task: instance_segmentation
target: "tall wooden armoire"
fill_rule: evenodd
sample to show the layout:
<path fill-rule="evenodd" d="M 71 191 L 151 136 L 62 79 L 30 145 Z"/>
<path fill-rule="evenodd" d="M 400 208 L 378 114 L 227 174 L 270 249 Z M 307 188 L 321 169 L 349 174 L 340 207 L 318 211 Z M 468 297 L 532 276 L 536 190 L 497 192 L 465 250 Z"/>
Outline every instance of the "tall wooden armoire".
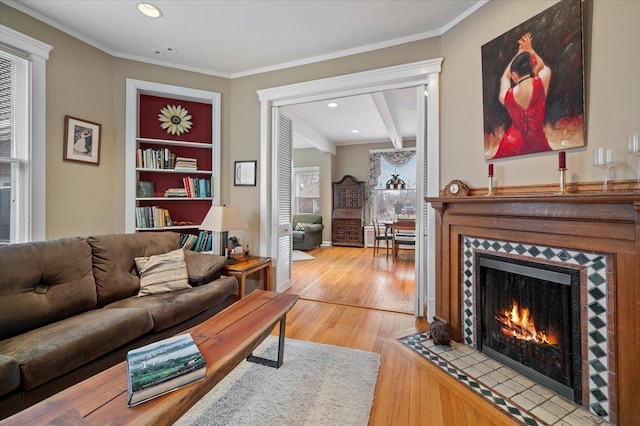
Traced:
<path fill-rule="evenodd" d="M 350 175 L 345 175 L 339 182 L 333 182 L 333 202 L 332 225 L 332 244 L 338 246 L 343 246 L 364 247 L 364 229 L 365 181 L 359 181 L 354 177 Z"/>

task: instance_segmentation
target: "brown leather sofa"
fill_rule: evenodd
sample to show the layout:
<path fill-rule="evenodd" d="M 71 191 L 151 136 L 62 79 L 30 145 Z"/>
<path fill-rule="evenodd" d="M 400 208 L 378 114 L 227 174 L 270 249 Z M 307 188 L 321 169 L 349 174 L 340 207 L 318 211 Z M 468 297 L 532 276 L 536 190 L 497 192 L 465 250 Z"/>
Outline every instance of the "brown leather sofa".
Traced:
<path fill-rule="evenodd" d="M 174 335 L 209 318 L 237 300 L 238 286 L 236 278 L 219 276 L 225 259 L 219 256 L 185 251 L 185 260 L 191 288 L 165 293 L 136 297 L 141 286 L 133 258 L 163 254 L 179 248 L 179 234 L 171 232 L 151 232 L 145 233 L 66 238 L 39 242 L 0 246 L 0 420 L 57 392 L 124 360 L 128 350 Z"/>

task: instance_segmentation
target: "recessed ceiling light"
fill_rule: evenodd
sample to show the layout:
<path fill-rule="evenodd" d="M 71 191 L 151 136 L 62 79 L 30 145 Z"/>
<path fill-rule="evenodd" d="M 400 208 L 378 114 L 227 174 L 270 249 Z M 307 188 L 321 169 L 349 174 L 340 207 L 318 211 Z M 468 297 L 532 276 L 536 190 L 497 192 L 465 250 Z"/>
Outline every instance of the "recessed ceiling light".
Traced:
<path fill-rule="evenodd" d="M 140 12 L 146 16 L 153 18 L 158 18 L 162 16 L 162 11 L 157 7 L 152 4 L 148 3 L 138 3 L 137 7 Z"/>
<path fill-rule="evenodd" d="M 350 132 L 355 133 L 359 133 L 359 130 L 358 129 L 354 129 Z"/>
<path fill-rule="evenodd" d="M 332 102 L 327 105 L 327 106 L 331 108 L 334 108 L 338 106 L 338 104 L 334 102 Z"/>
<path fill-rule="evenodd" d="M 172 54 L 176 54 L 178 50 L 170 46 L 163 46 L 163 50 L 167 53 Z"/>
<path fill-rule="evenodd" d="M 159 56 L 165 56 L 165 54 L 162 50 L 158 49 L 151 49 L 151 52 L 156 55 Z"/>

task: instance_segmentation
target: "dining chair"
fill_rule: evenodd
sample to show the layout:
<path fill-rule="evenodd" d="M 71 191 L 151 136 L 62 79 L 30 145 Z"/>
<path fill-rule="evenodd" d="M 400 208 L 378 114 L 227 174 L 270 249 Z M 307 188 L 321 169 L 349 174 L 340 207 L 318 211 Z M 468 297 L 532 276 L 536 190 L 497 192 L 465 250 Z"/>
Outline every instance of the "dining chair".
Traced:
<path fill-rule="evenodd" d="M 392 236 L 387 234 L 386 229 L 382 233 L 380 229 L 380 222 L 376 219 L 372 219 L 374 230 L 374 245 L 373 256 L 375 257 L 380 248 L 380 242 L 383 241 L 385 242 L 386 252 L 386 258 L 388 258 L 389 250 L 391 246 L 391 242 Z"/>
<path fill-rule="evenodd" d="M 393 241 L 392 256 L 394 263 L 398 254 L 399 246 L 402 245 L 408 245 L 415 246 L 416 240 L 415 231 L 416 227 L 415 225 L 415 221 L 398 221 L 393 223 Z"/>

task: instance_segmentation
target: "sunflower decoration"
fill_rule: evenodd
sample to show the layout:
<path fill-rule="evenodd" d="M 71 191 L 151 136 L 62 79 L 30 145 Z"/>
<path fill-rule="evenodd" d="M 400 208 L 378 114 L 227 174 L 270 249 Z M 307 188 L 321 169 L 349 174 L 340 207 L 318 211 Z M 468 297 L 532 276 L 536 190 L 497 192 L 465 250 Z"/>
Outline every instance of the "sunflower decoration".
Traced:
<path fill-rule="evenodd" d="M 188 133 L 190 128 L 192 127 L 192 122 L 190 121 L 192 117 L 189 113 L 187 109 L 179 105 L 177 106 L 168 105 L 160 110 L 160 114 L 158 114 L 158 119 L 161 123 L 161 128 L 167 130 L 167 132 L 173 135 L 179 135 L 183 133 Z"/>

